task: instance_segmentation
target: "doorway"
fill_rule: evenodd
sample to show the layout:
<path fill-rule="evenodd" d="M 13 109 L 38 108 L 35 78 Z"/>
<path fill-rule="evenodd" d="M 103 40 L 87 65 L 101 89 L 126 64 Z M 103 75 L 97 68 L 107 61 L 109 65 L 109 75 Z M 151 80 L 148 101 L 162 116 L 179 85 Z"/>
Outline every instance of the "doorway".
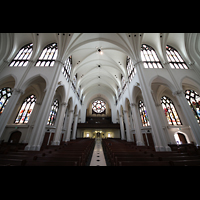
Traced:
<path fill-rule="evenodd" d="M 187 143 L 187 139 L 185 135 L 185 134 L 178 132 L 174 134 L 174 137 L 177 144 L 187 144 L 188 142 Z"/>
<path fill-rule="evenodd" d="M 21 139 L 21 134 L 23 134 L 19 131 L 14 131 L 16 132 L 11 133 L 10 137 L 8 141 L 8 143 L 12 143 L 16 144 L 19 143 L 20 137 Z"/>

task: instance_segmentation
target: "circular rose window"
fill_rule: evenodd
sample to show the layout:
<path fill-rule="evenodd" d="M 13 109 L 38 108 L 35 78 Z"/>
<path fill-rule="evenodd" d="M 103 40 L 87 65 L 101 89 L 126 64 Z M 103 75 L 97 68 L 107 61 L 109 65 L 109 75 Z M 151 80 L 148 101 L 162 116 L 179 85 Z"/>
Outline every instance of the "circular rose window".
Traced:
<path fill-rule="evenodd" d="M 106 103 L 101 100 L 97 100 L 93 102 L 92 107 L 93 111 L 96 113 L 103 113 L 106 109 Z"/>

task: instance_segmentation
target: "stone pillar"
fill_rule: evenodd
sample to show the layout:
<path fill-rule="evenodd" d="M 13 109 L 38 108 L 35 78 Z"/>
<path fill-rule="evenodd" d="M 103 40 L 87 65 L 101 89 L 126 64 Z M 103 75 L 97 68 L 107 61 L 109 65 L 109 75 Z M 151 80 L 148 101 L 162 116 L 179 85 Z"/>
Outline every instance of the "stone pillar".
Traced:
<path fill-rule="evenodd" d="M 66 137 L 65 142 L 70 141 L 71 129 L 73 118 L 74 110 L 69 110 L 69 119 L 68 117 L 69 121 L 68 119 L 68 124 L 66 132 Z"/>
<path fill-rule="evenodd" d="M 142 93 L 147 112 L 152 130 L 152 134 L 155 146 L 156 151 L 169 151 L 170 149 L 170 147 L 168 146 L 164 131 L 160 122 L 160 118 L 158 114 L 154 100 L 152 94 L 151 87 L 148 85 L 147 84 L 144 73 L 144 67 L 142 62 L 138 62 L 137 65 L 140 65 L 137 67 L 138 77 L 140 82 L 141 88 Z"/>
<path fill-rule="evenodd" d="M 125 140 L 124 127 L 123 119 L 123 115 L 119 115 L 120 117 L 119 122 L 120 120 L 120 126 L 121 136 L 121 140 Z"/>
<path fill-rule="evenodd" d="M 137 146 L 144 146 L 144 144 L 142 134 L 140 125 L 141 123 L 139 117 L 138 119 L 138 115 L 137 104 L 133 103 L 131 103 L 131 108 L 134 121 L 134 125 L 136 137 L 136 142 Z"/>
<path fill-rule="evenodd" d="M 75 114 L 74 119 L 73 129 L 72 136 L 72 140 L 75 140 L 76 138 L 77 125 L 78 119 L 78 114 Z"/>
<path fill-rule="evenodd" d="M 126 130 L 127 141 L 129 142 L 133 141 L 133 135 L 131 138 L 130 131 L 130 125 L 128 124 L 130 124 L 128 115 L 128 111 L 125 110 L 123 111 L 124 113 L 125 122 Z"/>
<path fill-rule="evenodd" d="M 59 119 L 56 120 L 58 120 L 57 127 L 55 133 L 54 139 L 52 143 L 52 145 L 59 145 L 60 143 L 60 136 L 62 129 L 64 113 L 66 109 L 67 104 L 66 102 L 62 102 L 61 104 L 61 108 L 60 112 Z"/>
<path fill-rule="evenodd" d="M 8 101 L 8 102 L 3 112 L 0 116 L 0 139 L 2 135 L 8 122 L 15 107 L 21 95 L 24 94 L 24 91 L 20 89 L 16 88 L 14 88 L 13 91 L 12 95 Z"/>
<path fill-rule="evenodd" d="M 57 83 L 60 73 L 62 67 L 62 63 L 60 61 L 56 60 L 56 61 L 53 68 L 55 70 L 51 73 L 54 73 L 54 77 L 53 77 L 51 82 L 49 86 L 46 88 L 49 88 L 45 91 L 46 93 L 43 99 L 40 110 L 39 109 L 38 115 L 34 124 L 34 127 L 32 132 L 30 138 L 28 145 L 25 148 L 25 150 L 39 151 L 42 144 L 43 139 L 45 134 L 45 129 L 49 115 L 51 108 L 51 107 L 55 93 L 55 91 Z"/>
<path fill-rule="evenodd" d="M 173 92 L 173 95 L 176 96 L 181 106 L 182 110 L 189 125 L 192 131 L 191 132 L 197 146 L 200 146 L 200 127 L 191 108 L 190 107 L 185 97 L 185 94 L 183 90 L 181 90 Z"/>

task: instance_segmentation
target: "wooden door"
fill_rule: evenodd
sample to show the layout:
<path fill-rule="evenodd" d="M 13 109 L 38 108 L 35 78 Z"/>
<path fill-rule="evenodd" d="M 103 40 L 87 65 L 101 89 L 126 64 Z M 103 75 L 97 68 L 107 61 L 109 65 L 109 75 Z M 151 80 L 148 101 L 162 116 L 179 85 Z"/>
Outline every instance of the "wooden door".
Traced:
<path fill-rule="evenodd" d="M 41 148 L 42 149 L 44 149 L 47 145 L 50 133 L 51 132 L 46 132 L 44 137 L 43 142 Z"/>
<path fill-rule="evenodd" d="M 64 134 L 62 133 L 60 141 L 60 145 L 61 144 L 63 140 Z"/>
<path fill-rule="evenodd" d="M 148 146 L 146 138 L 145 133 L 143 133 L 143 139 L 146 147 L 147 146 Z"/>
<path fill-rule="evenodd" d="M 151 133 L 147 133 L 147 137 L 149 145 L 150 146 L 154 147 L 154 143 L 153 138 Z"/>
<path fill-rule="evenodd" d="M 186 141 L 185 135 L 184 135 L 180 133 L 178 133 L 179 138 L 182 143 L 183 144 L 187 144 L 187 139 Z"/>
<path fill-rule="evenodd" d="M 9 141 L 8 139 L 8 143 L 15 143 L 13 144 L 19 143 L 20 138 L 22 133 L 20 131 L 17 131 L 13 132 L 10 136 Z"/>
<path fill-rule="evenodd" d="M 54 133 L 51 133 L 51 135 L 48 145 L 51 145 L 51 141 L 52 142 L 54 137 Z"/>

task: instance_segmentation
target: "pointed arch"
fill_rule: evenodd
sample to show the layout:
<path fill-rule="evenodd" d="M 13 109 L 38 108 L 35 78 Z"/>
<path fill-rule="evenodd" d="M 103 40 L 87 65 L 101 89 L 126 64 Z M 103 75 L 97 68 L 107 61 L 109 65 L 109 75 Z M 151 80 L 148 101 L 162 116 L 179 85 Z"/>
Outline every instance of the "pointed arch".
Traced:
<path fill-rule="evenodd" d="M 150 46 L 146 44 L 142 44 L 141 49 L 141 58 L 143 62 L 144 68 L 163 68 L 163 67 L 160 60 L 159 59 L 155 50 Z"/>
<path fill-rule="evenodd" d="M 174 69 L 189 69 L 189 68 L 186 63 L 183 59 L 179 52 L 173 47 L 169 45 L 167 45 L 166 48 L 166 53 L 167 59 L 169 63 L 171 68 Z"/>
<path fill-rule="evenodd" d="M 35 65 L 37 67 L 44 67 L 42 66 L 49 67 L 53 67 L 58 54 L 58 50 L 57 43 L 50 43 L 52 44 L 48 44 L 43 50 Z"/>
<path fill-rule="evenodd" d="M 19 67 L 23 66 L 23 67 L 27 66 L 28 63 L 31 57 L 33 50 L 33 43 L 28 43 L 30 44 L 27 44 L 21 48 L 13 59 L 10 63 L 9 66 L 12 67 Z"/>
<path fill-rule="evenodd" d="M 35 105 L 37 99 L 35 95 L 34 94 L 30 94 L 32 95 L 27 96 L 24 100 L 19 111 L 17 116 L 14 122 L 16 124 L 24 124 L 28 123 L 29 120 Z"/>
<path fill-rule="evenodd" d="M 162 107 L 165 113 L 165 115 L 169 125 L 175 125 L 173 126 L 182 125 L 182 123 L 179 116 L 177 111 L 173 102 L 169 97 L 165 96 L 164 96 L 160 99 Z"/>

